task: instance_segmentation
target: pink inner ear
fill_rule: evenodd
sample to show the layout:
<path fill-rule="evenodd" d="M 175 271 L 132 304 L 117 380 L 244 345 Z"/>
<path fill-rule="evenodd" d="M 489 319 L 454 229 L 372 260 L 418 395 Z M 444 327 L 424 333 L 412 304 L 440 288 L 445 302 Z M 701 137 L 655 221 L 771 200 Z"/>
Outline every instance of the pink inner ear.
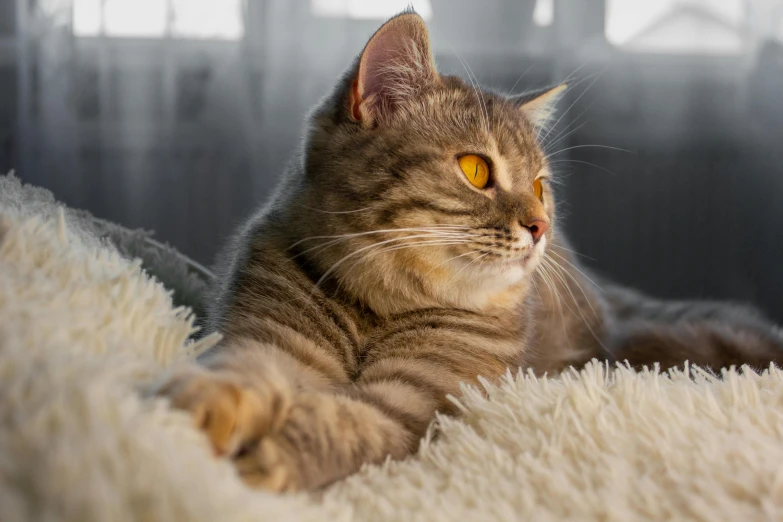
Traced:
<path fill-rule="evenodd" d="M 363 58 L 362 77 L 360 82 L 362 99 L 372 95 L 383 97 L 384 86 L 390 81 L 389 75 L 383 73 L 396 62 L 405 61 L 404 53 L 395 48 L 402 36 L 393 34 L 381 35 L 375 38 L 369 48 L 365 50 Z"/>
<path fill-rule="evenodd" d="M 361 58 L 355 89 L 352 94 L 353 101 L 354 117 L 363 115 L 362 105 L 377 115 L 393 110 L 395 106 L 417 93 L 424 84 L 438 78 L 432 62 L 426 28 L 420 18 L 415 15 L 402 15 L 388 22 L 374 35 L 364 50 Z"/>

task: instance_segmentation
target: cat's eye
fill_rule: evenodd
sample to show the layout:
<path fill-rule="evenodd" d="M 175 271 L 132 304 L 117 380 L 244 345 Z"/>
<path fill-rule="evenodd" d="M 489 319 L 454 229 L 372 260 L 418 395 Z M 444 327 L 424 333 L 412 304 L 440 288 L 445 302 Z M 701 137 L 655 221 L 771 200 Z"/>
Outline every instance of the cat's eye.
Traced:
<path fill-rule="evenodd" d="M 488 185 L 490 171 L 489 166 L 485 160 L 479 156 L 470 154 L 458 157 L 458 162 L 462 171 L 473 186 L 480 189 L 484 188 Z"/>
<path fill-rule="evenodd" d="M 533 183 L 533 187 L 535 195 L 539 200 L 543 200 L 543 184 L 541 179 L 535 179 Z"/>

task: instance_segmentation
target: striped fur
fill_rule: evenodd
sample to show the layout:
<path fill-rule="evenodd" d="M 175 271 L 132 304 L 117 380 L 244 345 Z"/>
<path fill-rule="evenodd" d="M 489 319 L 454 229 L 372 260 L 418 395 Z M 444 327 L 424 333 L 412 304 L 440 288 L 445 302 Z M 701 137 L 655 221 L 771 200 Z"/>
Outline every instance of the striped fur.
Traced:
<path fill-rule="evenodd" d="M 225 335 L 222 344 L 202 358 L 203 369 L 179 373 L 162 384 L 159 392 L 169 396 L 175 406 L 191 411 L 219 453 L 233 459 L 240 474 L 249 484 L 278 491 L 317 488 L 357 470 L 364 463 L 403 457 L 415 448 L 437 411 L 457 414 L 447 395 L 458 393 L 460 382 L 476 383 L 479 376 L 494 380 L 510 368 L 526 364 L 541 373 L 583 363 L 593 357 L 630 358 L 633 365 L 659 360 L 675 365 L 690 357 L 688 346 L 722 339 L 700 353 L 704 363 L 741 362 L 743 353 L 736 348 L 751 339 L 755 363 L 776 360 L 780 343 L 763 320 L 748 320 L 732 335 L 716 316 L 695 326 L 684 317 L 697 307 L 671 308 L 619 290 L 603 295 L 592 286 L 555 229 L 555 203 L 545 157 L 537 143 L 538 123 L 528 111 L 550 113 L 538 95 L 520 104 L 435 71 L 423 21 L 415 14 L 405 13 L 384 24 L 333 92 L 311 115 L 305 141 L 271 203 L 242 229 L 222 261 L 223 271 L 210 315 L 211 326 Z M 485 191 L 472 187 L 456 162 L 461 154 L 481 154 L 492 166 L 492 183 Z M 537 244 L 525 225 L 536 218 L 552 225 Z M 535 178 L 543 179 L 543 195 L 539 200 L 532 186 Z"/>

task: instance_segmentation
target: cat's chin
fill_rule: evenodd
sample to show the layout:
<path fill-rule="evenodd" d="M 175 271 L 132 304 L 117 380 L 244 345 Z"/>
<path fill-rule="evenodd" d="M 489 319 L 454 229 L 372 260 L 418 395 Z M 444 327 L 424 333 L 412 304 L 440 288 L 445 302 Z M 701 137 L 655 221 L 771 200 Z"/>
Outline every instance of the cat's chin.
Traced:
<path fill-rule="evenodd" d="M 468 278 L 474 285 L 488 291 L 501 291 L 506 288 L 517 285 L 531 279 L 541 262 L 546 246 L 546 237 L 541 242 L 519 256 L 488 260 L 475 264 L 469 269 L 470 274 Z M 468 270 L 464 270 L 464 266 L 456 270 L 461 274 L 467 274 Z M 463 263 L 472 263 L 468 261 Z"/>
<path fill-rule="evenodd" d="M 502 272 L 509 271 L 514 271 L 518 270 L 529 271 L 529 266 L 535 262 L 531 259 L 534 257 L 534 252 L 532 251 L 524 255 L 509 259 L 500 260 L 495 262 L 496 266 L 495 269 Z"/>
<path fill-rule="evenodd" d="M 521 282 L 532 277 L 540 261 L 532 253 L 529 255 L 518 258 L 493 262 L 491 266 L 487 267 L 488 276 L 492 277 L 494 276 L 497 280 L 501 281 L 510 286 Z"/>

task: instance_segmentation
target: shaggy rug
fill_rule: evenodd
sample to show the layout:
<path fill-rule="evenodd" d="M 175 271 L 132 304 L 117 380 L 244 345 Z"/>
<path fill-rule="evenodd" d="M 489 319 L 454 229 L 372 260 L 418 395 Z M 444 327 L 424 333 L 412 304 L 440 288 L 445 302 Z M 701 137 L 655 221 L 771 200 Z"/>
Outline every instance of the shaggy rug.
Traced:
<path fill-rule="evenodd" d="M 439 417 L 414 457 L 370 467 L 318 494 L 277 496 L 244 488 L 228 463 L 213 458 L 205 440 L 182 413 L 169 409 L 163 399 L 145 399 L 137 392 L 173 365 L 183 364 L 217 340 L 212 335 L 193 342 L 194 318 L 189 309 L 175 305 L 171 291 L 151 275 L 156 261 L 131 260 L 122 238 L 134 235 L 114 231 L 114 241 L 103 239 L 86 215 L 62 208 L 46 191 L 23 186 L 14 177 L 0 177 L 0 519 L 6 522 L 34 520 L 94 521 L 481 520 L 783 520 L 783 374 L 774 368 L 761 374 L 729 371 L 721 380 L 693 368 L 685 373 L 636 372 L 596 365 L 547 380 L 511 371 L 500 384 L 485 383 L 483 391 L 466 387 L 458 400 L 464 415 L 458 419 Z M 179 272 L 172 290 L 187 293 L 198 286 L 181 256 L 172 255 L 161 281 Z"/>

